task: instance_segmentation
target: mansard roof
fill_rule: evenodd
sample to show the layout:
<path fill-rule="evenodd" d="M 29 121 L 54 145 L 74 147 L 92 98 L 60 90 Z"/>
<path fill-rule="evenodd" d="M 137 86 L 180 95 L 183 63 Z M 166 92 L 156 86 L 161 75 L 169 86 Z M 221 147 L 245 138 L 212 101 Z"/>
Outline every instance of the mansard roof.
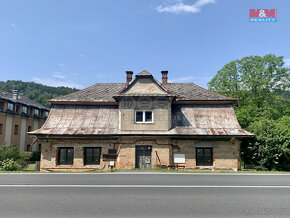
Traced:
<path fill-rule="evenodd" d="M 41 128 L 29 133 L 36 135 L 71 136 L 107 136 L 148 135 L 190 137 L 188 136 L 197 137 L 213 136 L 220 137 L 248 137 L 254 135 L 242 129 L 241 128 L 236 118 L 232 106 L 225 104 L 223 105 L 174 105 L 172 108 L 172 128 L 167 131 L 161 130 L 121 130 L 118 128 L 120 120 L 119 119 L 118 105 L 53 105 L 51 111 L 47 120 Z"/>

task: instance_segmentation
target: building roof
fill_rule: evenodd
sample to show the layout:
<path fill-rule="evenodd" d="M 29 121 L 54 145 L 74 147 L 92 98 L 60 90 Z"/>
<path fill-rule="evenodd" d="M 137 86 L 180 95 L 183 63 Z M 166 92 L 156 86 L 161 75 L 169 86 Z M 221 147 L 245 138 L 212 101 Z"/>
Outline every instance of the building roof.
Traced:
<path fill-rule="evenodd" d="M 17 100 L 14 100 L 13 98 L 13 94 L 9 92 L 0 90 L 0 99 L 4 99 L 10 101 L 14 103 L 24 104 L 28 106 L 35 107 L 41 109 L 48 110 L 50 110 L 37 102 L 30 99 L 24 96 L 21 96 L 19 95 Z"/>
<path fill-rule="evenodd" d="M 66 136 L 107 136 L 112 135 L 116 136 L 129 135 L 144 135 L 177 136 L 190 137 L 199 136 L 246 137 L 253 136 L 252 134 L 242 129 L 241 128 L 235 116 L 233 108 L 229 105 L 174 105 L 172 109 L 172 127 L 169 131 L 153 130 L 146 131 L 140 130 L 131 130 L 129 131 L 119 130 L 119 115 L 118 106 L 78 105 L 53 105 L 46 123 L 39 129 L 32 132 L 30 134 L 41 135 Z"/>
<path fill-rule="evenodd" d="M 152 74 L 145 70 L 144 70 L 136 75 L 137 77 L 140 76 L 152 76 Z"/>
<path fill-rule="evenodd" d="M 64 102 L 80 103 L 83 102 L 117 102 L 113 97 L 119 95 L 119 91 L 120 92 L 127 87 L 127 83 L 98 83 L 79 91 L 63 96 L 49 100 L 51 103 Z M 227 101 L 233 101 L 237 99 L 228 97 L 212 92 L 197 85 L 193 83 L 168 83 L 163 86 L 168 92 L 169 94 L 177 97 L 176 100 L 181 101 L 179 100 L 190 101 L 204 101 L 213 100 L 218 101 L 222 100 Z"/>

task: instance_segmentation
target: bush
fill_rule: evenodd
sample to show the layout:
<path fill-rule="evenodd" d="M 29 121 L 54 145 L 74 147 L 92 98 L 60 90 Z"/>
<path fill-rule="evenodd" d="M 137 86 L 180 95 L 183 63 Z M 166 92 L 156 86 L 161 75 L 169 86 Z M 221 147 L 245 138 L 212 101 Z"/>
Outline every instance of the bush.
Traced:
<path fill-rule="evenodd" d="M 3 160 L 0 164 L 0 170 L 3 171 L 17 171 L 22 169 L 20 165 L 21 164 L 19 164 L 15 161 L 11 159 L 5 159 L 7 160 Z"/>
<path fill-rule="evenodd" d="M 4 145 L 0 145 L 0 170 L 5 171 L 7 171 L 20 170 L 26 167 L 27 167 L 29 159 L 30 159 L 31 155 L 29 152 L 23 152 L 18 148 L 20 147 L 8 147 Z"/>

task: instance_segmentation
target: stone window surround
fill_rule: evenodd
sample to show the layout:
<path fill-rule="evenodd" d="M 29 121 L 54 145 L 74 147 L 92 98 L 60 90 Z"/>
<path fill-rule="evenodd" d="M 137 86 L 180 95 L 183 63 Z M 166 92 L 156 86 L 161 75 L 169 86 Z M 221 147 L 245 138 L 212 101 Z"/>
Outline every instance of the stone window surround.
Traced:
<path fill-rule="evenodd" d="M 57 159 L 57 165 L 73 165 L 74 163 L 74 147 L 58 147 L 57 152 L 58 161 Z M 66 150 L 72 149 L 72 163 L 64 163 L 60 163 L 60 151 L 61 149 L 65 149 L 66 151 L 66 162 L 67 162 L 67 158 L 68 154 L 67 155 L 68 151 Z"/>
<path fill-rule="evenodd" d="M 101 153 L 102 147 L 83 147 L 83 162 L 84 166 L 87 165 L 100 165 L 101 157 Z M 86 160 L 86 149 L 94 149 L 92 150 L 97 149 L 99 149 L 98 163 L 87 163 Z M 94 158 L 94 155 L 93 156 Z"/>
<path fill-rule="evenodd" d="M 203 166 L 213 166 L 213 161 L 214 163 L 213 158 L 213 148 L 211 147 L 207 147 L 208 146 L 204 147 L 196 147 L 195 150 L 196 156 L 195 158 L 196 162 L 196 166 L 202 167 Z M 197 159 L 198 161 L 197 154 L 197 149 L 202 149 L 203 151 L 203 159 L 204 157 L 204 149 L 210 149 L 211 159 L 211 163 L 209 164 L 198 164 Z"/>

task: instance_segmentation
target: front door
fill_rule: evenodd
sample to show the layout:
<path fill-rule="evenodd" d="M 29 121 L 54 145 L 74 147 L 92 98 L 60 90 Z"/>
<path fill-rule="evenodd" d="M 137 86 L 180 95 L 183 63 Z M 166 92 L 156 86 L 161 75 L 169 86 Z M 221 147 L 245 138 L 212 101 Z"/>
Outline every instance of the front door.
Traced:
<path fill-rule="evenodd" d="M 140 169 L 151 168 L 152 168 L 152 162 L 151 158 L 152 154 L 152 146 L 136 146 L 136 168 Z"/>

